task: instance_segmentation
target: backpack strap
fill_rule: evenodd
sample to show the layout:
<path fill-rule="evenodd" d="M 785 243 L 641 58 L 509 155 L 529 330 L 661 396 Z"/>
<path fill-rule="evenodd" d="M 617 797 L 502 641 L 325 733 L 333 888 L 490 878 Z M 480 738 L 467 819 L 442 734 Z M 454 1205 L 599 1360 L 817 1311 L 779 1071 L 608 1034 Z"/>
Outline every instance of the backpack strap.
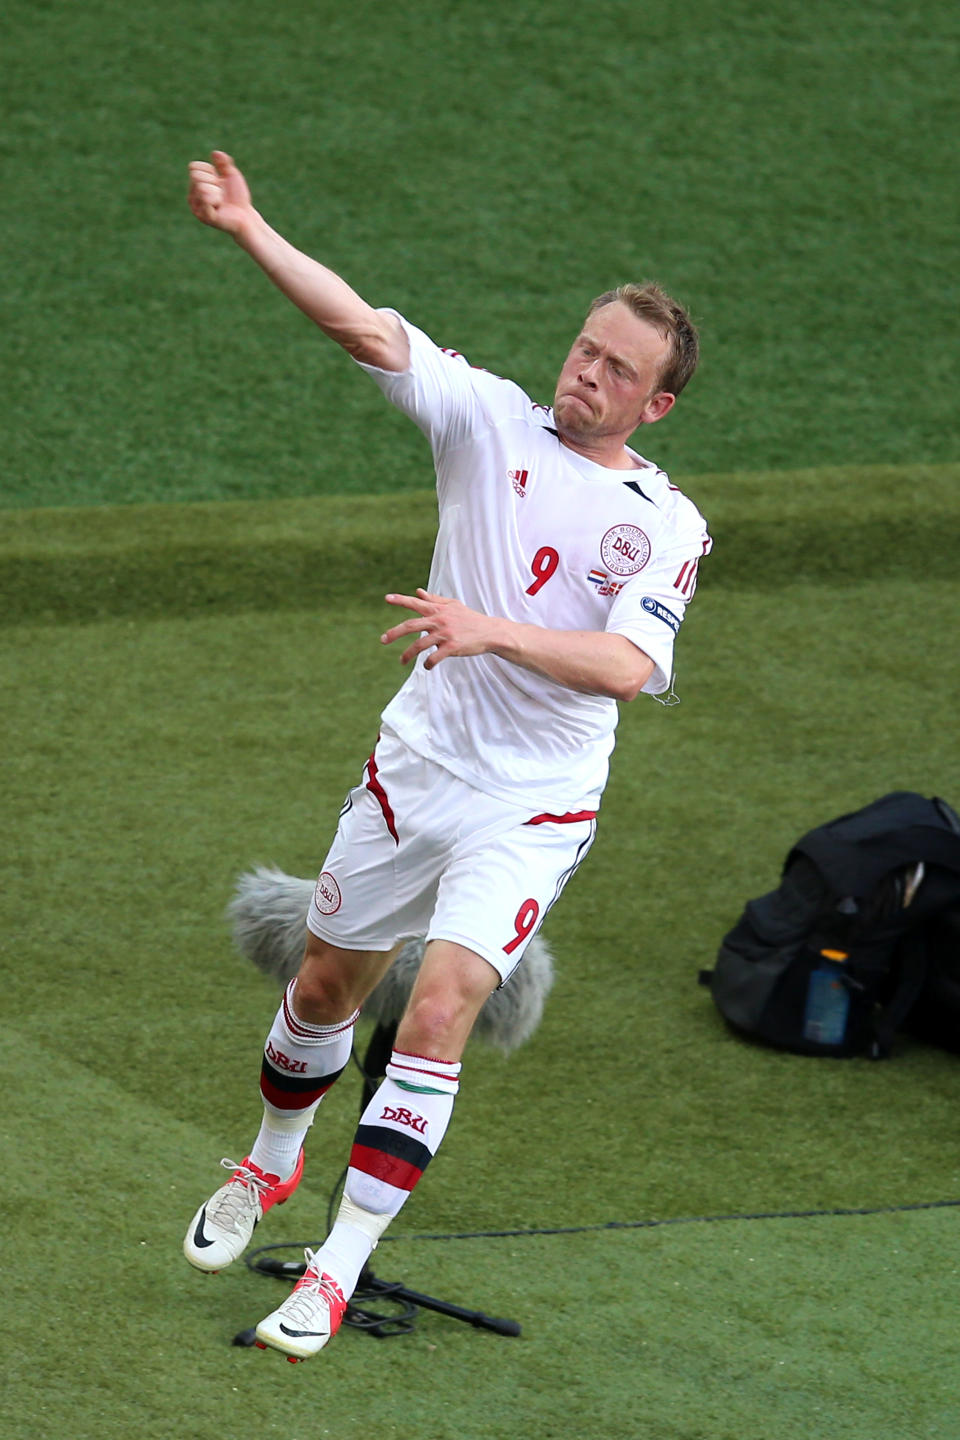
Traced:
<path fill-rule="evenodd" d="M 933 805 L 948 829 L 955 834 L 960 835 L 960 817 L 952 807 L 941 797 L 933 796 L 932 801 Z"/>
<path fill-rule="evenodd" d="M 897 949 L 900 977 L 895 993 L 882 1011 L 872 1022 L 873 1036 L 868 1052 L 871 1059 L 885 1059 L 891 1052 L 896 1034 L 919 997 L 927 976 L 928 968 L 928 954 L 922 931 L 918 929 L 905 933 Z"/>

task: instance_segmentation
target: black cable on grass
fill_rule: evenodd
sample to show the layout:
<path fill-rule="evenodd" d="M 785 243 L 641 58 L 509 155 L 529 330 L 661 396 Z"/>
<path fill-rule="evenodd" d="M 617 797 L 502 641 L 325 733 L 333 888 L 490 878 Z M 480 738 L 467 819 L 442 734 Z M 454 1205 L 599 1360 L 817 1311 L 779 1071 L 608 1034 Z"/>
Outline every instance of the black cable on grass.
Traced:
<path fill-rule="evenodd" d="M 658 1228 L 667 1226 L 745 1221 L 868 1216 L 960 1207 L 960 1199 L 954 1199 L 885 1206 L 774 1211 L 665 1218 L 633 1221 L 608 1221 L 585 1225 L 443 1233 L 384 1235 L 380 1242 L 450 1241 L 486 1238 L 524 1238 Z M 319 1242 L 281 1242 L 258 1248 L 244 1256 L 248 1267 L 263 1273 L 289 1277 L 304 1270 L 302 1262 L 286 1262 L 268 1259 L 261 1261 L 256 1258 L 280 1250 L 302 1251 L 305 1247 L 316 1248 Z"/>
<path fill-rule="evenodd" d="M 954 1207 L 960 1206 L 960 1199 L 926 1202 L 917 1202 L 898 1205 L 856 1208 L 837 1208 L 677 1217 L 634 1221 L 610 1221 L 578 1226 L 431 1234 L 385 1235 L 381 1241 L 454 1240 L 480 1238 L 516 1238 L 559 1235 L 620 1230 L 646 1229 L 677 1225 L 720 1223 L 731 1221 L 746 1221 L 809 1218 L 865 1216 Z"/>

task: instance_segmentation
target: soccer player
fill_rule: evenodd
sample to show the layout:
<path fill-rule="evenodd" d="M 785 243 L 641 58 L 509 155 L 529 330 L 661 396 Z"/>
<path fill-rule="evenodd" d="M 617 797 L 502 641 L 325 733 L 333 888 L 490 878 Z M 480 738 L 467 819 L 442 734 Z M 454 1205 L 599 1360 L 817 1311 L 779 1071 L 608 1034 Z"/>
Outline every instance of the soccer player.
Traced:
<path fill-rule="evenodd" d="M 310 907 L 302 968 L 288 987 L 267 1038 L 261 1068 L 262 1124 L 244 1160 L 222 1162 L 231 1177 L 194 1215 L 183 1245 L 187 1260 L 202 1271 L 220 1270 L 241 1255 L 262 1215 L 293 1192 L 302 1174 L 304 1140 L 321 1100 L 348 1063 L 358 1009 L 390 964 L 392 946 L 403 937 L 425 935 L 425 954 L 383 1083 L 360 1118 L 336 1223 L 290 1296 L 257 1327 L 257 1342 L 300 1360 L 318 1352 L 337 1329 L 363 1266 L 442 1142 L 459 1086 L 462 1051 L 486 997 L 521 963 L 525 948 L 592 844 L 621 702 L 669 691 L 675 638 L 710 542 L 702 517 L 659 468 L 626 445 L 633 432 L 666 416 L 698 362 L 698 337 L 685 311 L 655 285 L 626 285 L 595 300 L 559 374 L 552 407 L 533 403 L 515 383 L 469 365 L 390 310 L 370 308 L 343 280 L 277 235 L 253 207 L 247 185 L 229 155 L 215 150 L 211 161 L 190 164 L 189 205 L 198 219 L 231 235 L 285 295 L 346 351 L 430 439 L 436 470 L 440 523 L 428 584 L 413 595 L 387 594 L 386 603 L 408 613 L 379 637 L 385 646 L 399 641 L 411 673 L 384 712 L 376 746 L 346 801 Z"/>

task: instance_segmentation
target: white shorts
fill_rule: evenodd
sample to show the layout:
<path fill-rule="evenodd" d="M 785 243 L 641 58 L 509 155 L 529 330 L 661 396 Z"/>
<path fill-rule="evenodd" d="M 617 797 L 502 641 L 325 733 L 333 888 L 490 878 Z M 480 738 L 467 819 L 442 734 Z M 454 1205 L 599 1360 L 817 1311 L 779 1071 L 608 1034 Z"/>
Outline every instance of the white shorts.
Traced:
<path fill-rule="evenodd" d="M 387 951 L 401 938 L 419 936 L 459 943 L 486 959 L 505 980 L 521 960 L 525 947 L 592 845 L 596 830 L 595 811 L 582 811 L 560 815 L 535 815 L 480 792 L 441 767 L 411 750 L 395 735 L 385 730 L 363 772 L 363 781 L 349 793 L 341 813 L 338 830 L 319 877 L 306 924 L 314 935 L 341 948 L 366 951 Z"/>

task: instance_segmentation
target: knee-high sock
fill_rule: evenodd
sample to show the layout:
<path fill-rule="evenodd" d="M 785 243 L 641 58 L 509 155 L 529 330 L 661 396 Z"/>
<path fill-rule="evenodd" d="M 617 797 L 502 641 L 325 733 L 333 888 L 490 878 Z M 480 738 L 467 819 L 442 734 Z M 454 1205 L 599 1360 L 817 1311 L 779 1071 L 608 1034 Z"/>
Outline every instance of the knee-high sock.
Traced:
<path fill-rule="evenodd" d="M 266 1172 L 285 1180 L 293 1172 L 301 1146 L 322 1098 L 346 1067 L 351 1051 L 356 1013 L 344 1022 L 328 1026 L 312 1025 L 300 1019 L 293 1009 L 296 979 L 289 983 L 265 1044 L 260 1080 L 260 1088 L 264 1109 L 261 1127 L 249 1158 Z"/>
<path fill-rule="evenodd" d="M 385 1078 L 362 1115 L 353 1144 L 344 1192 L 334 1227 L 314 1262 L 333 1276 L 348 1298 L 353 1292 L 362 1269 L 386 1227 L 402 1207 L 444 1138 L 459 1085 L 460 1065 L 394 1051 Z"/>

